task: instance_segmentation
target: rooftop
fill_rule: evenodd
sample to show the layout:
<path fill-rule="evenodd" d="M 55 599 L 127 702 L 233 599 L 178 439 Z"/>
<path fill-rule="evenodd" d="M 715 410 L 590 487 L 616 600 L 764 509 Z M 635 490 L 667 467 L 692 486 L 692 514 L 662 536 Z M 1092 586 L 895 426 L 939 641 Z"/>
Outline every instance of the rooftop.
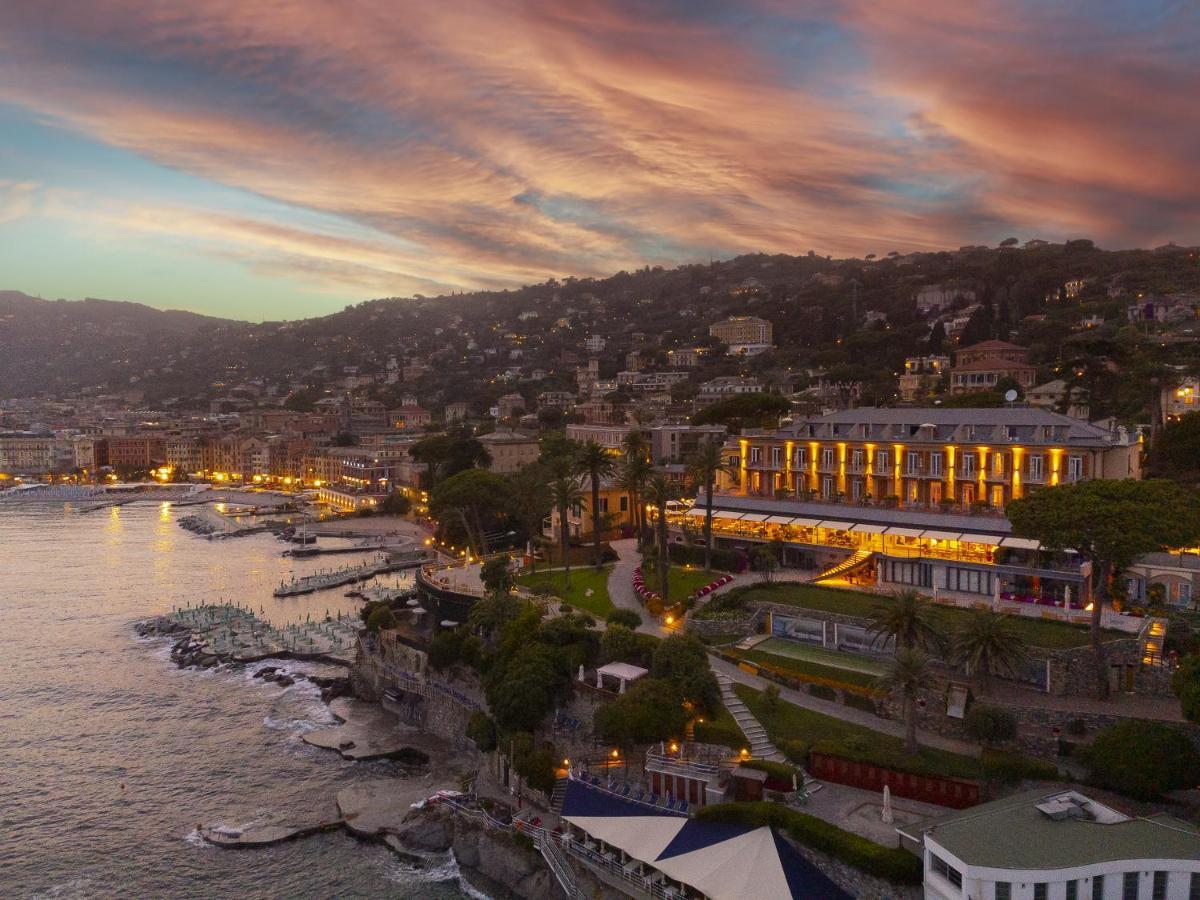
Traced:
<path fill-rule="evenodd" d="M 1072 790 L 1048 794 L 1032 791 L 918 823 L 904 832 L 915 838 L 925 835 L 970 866 L 1017 870 L 1054 870 L 1129 859 L 1177 859 L 1200 860 L 1200 831 L 1184 821 L 1162 814 L 1146 818 L 1129 817 Z"/>

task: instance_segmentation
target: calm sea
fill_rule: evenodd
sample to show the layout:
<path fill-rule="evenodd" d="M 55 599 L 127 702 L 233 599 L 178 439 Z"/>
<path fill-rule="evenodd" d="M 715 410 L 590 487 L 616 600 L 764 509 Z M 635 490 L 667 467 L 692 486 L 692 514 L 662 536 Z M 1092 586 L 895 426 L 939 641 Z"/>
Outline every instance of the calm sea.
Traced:
<path fill-rule="evenodd" d="M 316 689 L 302 681 L 286 689 L 251 678 L 248 671 L 182 672 L 168 660 L 166 642 L 136 638 L 132 623 L 180 604 L 229 600 L 252 604 L 277 625 L 340 611 L 357 613 L 358 603 L 336 590 L 276 601 L 270 590 L 288 575 L 352 561 L 353 555 L 295 562 L 280 555 L 286 546 L 268 534 L 210 543 L 178 527 L 172 507 L 140 504 L 85 513 L 66 505 L 0 504 L 0 897 L 465 897 L 452 860 L 437 870 L 417 872 L 381 846 L 363 843 L 343 833 L 316 836 L 261 851 L 223 851 L 204 845 L 194 833 L 197 824 L 309 821 L 331 811 L 337 791 L 358 781 L 397 774 L 391 763 L 351 763 L 301 742 L 303 732 L 333 722 Z"/>

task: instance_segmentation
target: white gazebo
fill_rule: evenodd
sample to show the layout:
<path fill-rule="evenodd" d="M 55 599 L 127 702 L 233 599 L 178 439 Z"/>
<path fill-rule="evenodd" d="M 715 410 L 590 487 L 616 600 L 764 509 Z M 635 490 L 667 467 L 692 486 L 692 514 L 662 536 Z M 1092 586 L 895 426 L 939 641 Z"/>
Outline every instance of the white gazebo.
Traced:
<path fill-rule="evenodd" d="M 648 674 L 648 670 L 628 663 L 615 662 L 599 667 L 596 671 L 596 689 L 604 689 L 603 677 L 606 676 L 619 680 L 619 685 L 618 693 L 624 694 L 627 684 Z"/>

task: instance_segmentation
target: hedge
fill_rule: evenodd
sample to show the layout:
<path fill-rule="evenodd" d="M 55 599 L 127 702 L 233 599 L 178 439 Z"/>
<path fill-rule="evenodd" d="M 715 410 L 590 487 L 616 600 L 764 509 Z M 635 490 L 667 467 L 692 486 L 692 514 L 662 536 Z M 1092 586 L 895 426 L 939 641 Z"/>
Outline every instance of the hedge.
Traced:
<path fill-rule="evenodd" d="M 671 562 L 683 565 L 703 566 L 705 553 L 703 545 L 671 544 L 669 548 L 669 557 Z M 723 548 L 713 547 L 711 559 L 713 569 L 728 572 L 739 572 L 744 570 L 747 564 L 744 555 Z"/>
<path fill-rule="evenodd" d="M 844 692 L 843 697 L 844 705 L 866 712 L 877 715 L 875 703 L 872 698 L 861 696 L 852 692 Z"/>
<path fill-rule="evenodd" d="M 886 847 L 813 816 L 770 802 L 726 803 L 702 808 L 697 814 L 698 820 L 730 823 L 751 826 L 770 826 L 779 830 L 798 843 L 828 855 L 862 872 L 898 884 L 920 884 L 923 880 L 923 867 L 920 859 L 904 849 Z"/>

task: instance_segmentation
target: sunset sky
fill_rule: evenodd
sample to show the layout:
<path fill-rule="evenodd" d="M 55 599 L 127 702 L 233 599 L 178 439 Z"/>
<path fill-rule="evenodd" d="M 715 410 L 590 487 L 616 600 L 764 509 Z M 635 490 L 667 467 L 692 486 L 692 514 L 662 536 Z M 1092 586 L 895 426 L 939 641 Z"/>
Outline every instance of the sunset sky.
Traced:
<path fill-rule="evenodd" d="M 1089 237 L 1108 248 L 1200 242 L 1200 4 L 1193 2 L 879 0 L 614 2 L 215 0 L 0 1 L 0 287 L 51 297 L 102 296 L 252 319 L 310 316 L 368 298 L 511 286 L 563 275 L 602 275 L 647 264 L 670 265 L 752 251 L 857 255 L 1034 238 Z"/>

